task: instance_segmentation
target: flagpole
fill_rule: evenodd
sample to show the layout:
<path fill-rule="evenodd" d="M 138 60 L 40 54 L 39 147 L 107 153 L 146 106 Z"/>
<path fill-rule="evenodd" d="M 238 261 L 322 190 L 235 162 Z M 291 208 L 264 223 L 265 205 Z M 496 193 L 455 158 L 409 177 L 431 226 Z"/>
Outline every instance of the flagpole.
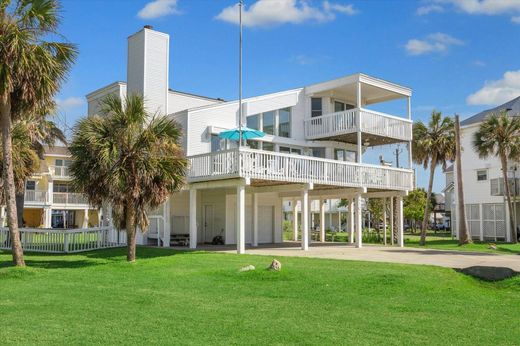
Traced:
<path fill-rule="evenodd" d="M 238 145 L 240 149 L 242 141 L 242 120 L 243 122 L 242 115 L 242 14 L 243 0 L 240 0 L 239 3 L 239 141 Z"/>

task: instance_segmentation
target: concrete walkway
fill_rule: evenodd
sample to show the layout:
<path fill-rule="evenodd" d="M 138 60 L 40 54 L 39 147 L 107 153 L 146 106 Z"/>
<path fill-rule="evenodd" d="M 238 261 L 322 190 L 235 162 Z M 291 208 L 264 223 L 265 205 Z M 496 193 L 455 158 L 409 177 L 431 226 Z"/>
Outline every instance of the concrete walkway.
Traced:
<path fill-rule="evenodd" d="M 360 249 L 358 249 L 351 245 L 344 245 L 315 243 L 311 245 L 308 251 L 302 251 L 296 242 L 279 244 L 264 245 L 257 248 L 249 248 L 245 250 L 247 254 L 278 256 L 307 257 L 346 260 L 353 260 L 409 264 L 430 265 L 453 268 L 464 268 L 474 266 L 482 266 L 505 267 L 510 268 L 520 273 L 520 255 L 505 255 L 489 253 L 426 249 L 405 247 L 406 248 L 376 246 L 372 245 L 367 245 Z M 233 248 L 227 247 L 206 247 L 198 248 L 210 251 L 220 251 L 228 253 L 236 253 L 236 249 Z"/>

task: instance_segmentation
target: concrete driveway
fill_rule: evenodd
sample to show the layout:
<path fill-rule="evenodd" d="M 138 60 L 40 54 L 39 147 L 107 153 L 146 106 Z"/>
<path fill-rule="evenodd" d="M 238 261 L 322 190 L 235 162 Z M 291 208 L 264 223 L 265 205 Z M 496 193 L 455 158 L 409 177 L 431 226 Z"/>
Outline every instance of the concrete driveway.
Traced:
<path fill-rule="evenodd" d="M 360 250 L 351 245 L 324 243 L 312 243 L 308 251 L 302 251 L 297 243 L 287 243 L 264 245 L 254 248 L 247 248 L 245 253 L 258 255 L 304 257 L 349 260 L 353 260 L 396 263 L 426 265 L 430 265 L 453 268 L 464 268 L 474 266 L 508 267 L 520 273 L 520 255 L 506 255 L 490 253 L 426 249 L 405 247 L 405 248 L 366 245 Z M 231 253 L 236 253 L 235 247 L 222 247 L 204 246 L 198 249 Z"/>

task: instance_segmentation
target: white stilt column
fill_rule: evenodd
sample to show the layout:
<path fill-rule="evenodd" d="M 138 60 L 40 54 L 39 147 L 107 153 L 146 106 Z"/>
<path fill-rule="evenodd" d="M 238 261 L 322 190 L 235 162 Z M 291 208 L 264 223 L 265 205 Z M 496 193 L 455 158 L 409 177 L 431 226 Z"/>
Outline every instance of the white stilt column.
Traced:
<path fill-rule="evenodd" d="M 237 185 L 237 198 L 236 217 L 237 215 L 236 222 L 236 230 L 237 252 L 239 254 L 245 254 L 245 185 Z"/>
<path fill-rule="evenodd" d="M 402 195 L 397 197 L 398 218 L 397 222 L 398 230 L 398 246 L 400 247 L 404 247 L 404 229 L 403 220 L 404 222 L 403 213 L 403 199 Z"/>
<path fill-rule="evenodd" d="M 309 244 L 309 198 L 308 189 L 306 186 L 302 192 L 302 227 L 301 232 L 302 230 L 301 241 L 301 246 L 302 250 L 308 250 Z"/>
<path fill-rule="evenodd" d="M 338 232 L 341 232 L 341 211 L 338 210 Z"/>
<path fill-rule="evenodd" d="M 324 200 L 320 199 L 319 201 L 320 205 L 320 240 L 321 242 L 325 242 L 325 205 Z"/>
<path fill-rule="evenodd" d="M 297 209 L 298 203 L 298 199 L 297 201 L 296 199 L 292 201 L 293 221 L 293 240 L 296 241 L 298 240 L 298 207 Z"/>
<path fill-rule="evenodd" d="M 197 190 L 192 188 L 189 191 L 189 236 L 190 234 L 189 245 L 190 249 L 195 249 L 197 246 Z"/>
<path fill-rule="evenodd" d="M 355 198 L 355 217 L 356 239 L 356 247 L 361 249 L 362 245 L 362 222 L 361 201 L 361 195 L 362 194 L 358 193 Z"/>
<path fill-rule="evenodd" d="M 257 248 L 258 244 L 258 193 L 253 193 L 253 233 L 252 246 Z"/>
<path fill-rule="evenodd" d="M 394 245 L 394 198 L 392 197 L 390 197 L 390 241 L 391 245 Z"/>
<path fill-rule="evenodd" d="M 50 208 L 44 208 L 44 228 L 51 228 L 52 226 L 52 209 Z"/>
<path fill-rule="evenodd" d="M 163 247 L 170 247 L 171 233 L 171 225 L 172 227 L 170 220 L 170 199 L 169 199 L 164 203 L 163 208 L 164 225 L 163 236 Z"/>
<path fill-rule="evenodd" d="M 83 221 L 81 227 L 84 228 L 88 228 L 89 214 L 89 210 L 90 209 L 86 208 L 84 210 L 84 216 Z"/>
<path fill-rule="evenodd" d="M 383 242 L 385 246 L 387 243 L 387 203 L 387 197 L 383 198 Z"/>
<path fill-rule="evenodd" d="M 362 139 L 361 124 L 361 120 L 360 111 L 356 112 L 356 121 L 357 131 L 356 162 L 361 164 L 362 160 Z M 356 107 L 360 110 L 362 105 L 361 88 L 361 83 L 357 81 L 356 90 Z"/>
<path fill-rule="evenodd" d="M 350 199 L 348 200 L 349 206 L 348 205 L 349 213 L 349 217 L 348 221 L 349 229 L 349 244 L 354 244 L 355 223 L 354 208 L 355 210 L 355 199 Z"/>

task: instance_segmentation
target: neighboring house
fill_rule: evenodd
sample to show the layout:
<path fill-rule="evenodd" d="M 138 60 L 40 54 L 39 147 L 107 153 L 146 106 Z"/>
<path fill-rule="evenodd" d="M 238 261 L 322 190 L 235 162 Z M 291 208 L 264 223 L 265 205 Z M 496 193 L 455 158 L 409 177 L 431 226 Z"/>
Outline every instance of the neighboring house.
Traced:
<path fill-rule="evenodd" d="M 68 168 L 71 156 L 67 149 L 63 146 L 45 147 L 44 160 L 41 160 L 39 172 L 35 173 L 26 183 L 25 197 L 23 215 L 23 223 L 25 227 L 32 228 L 36 227 L 49 228 L 84 228 L 98 226 L 101 220 L 101 215 L 98 209 L 89 205 L 84 195 L 74 192 L 70 184 L 71 177 Z M 2 224 L 5 224 L 5 213 L 2 218 Z"/>
<path fill-rule="evenodd" d="M 495 108 L 483 111 L 461 122 L 461 140 L 462 152 L 461 160 L 465 207 L 469 230 L 473 239 L 497 241 L 510 241 L 510 233 L 509 211 L 506 204 L 503 189 L 503 183 L 501 165 L 498 157 L 490 157 L 484 160 L 480 159 L 472 144 L 473 138 L 483 120 L 490 114 L 505 111 L 511 116 L 520 116 L 520 96 L 508 102 Z M 446 186 L 443 190 L 446 196 L 446 208 L 451 216 L 452 233 L 458 237 L 457 226 L 457 182 L 454 174 L 455 166 L 451 166 L 445 171 L 446 179 Z M 520 187 L 520 175 L 517 171 L 519 166 L 518 162 L 510 162 L 509 182 L 513 193 L 516 189 L 516 196 Z M 520 213 L 519 206 L 515 196 L 515 218 L 519 219 Z"/>
<path fill-rule="evenodd" d="M 238 149 L 236 142 L 223 140 L 218 136 L 221 131 L 237 127 L 240 123 L 237 100 L 224 102 L 220 99 L 209 98 L 170 90 L 168 86 L 169 70 L 169 36 L 153 30 L 148 26 L 128 38 L 127 82 L 117 82 L 88 94 L 89 114 L 95 114 L 100 100 L 111 92 L 121 96 L 131 92 L 144 95 L 148 111 L 169 115 L 182 126 L 184 133 L 182 145 L 190 165 L 187 175 L 187 184 L 183 190 L 173 195 L 163 207 L 153 213 L 151 227 L 138 242 L 147 243 L 152 239 L 166 246 L 170 244 L 170 236 L 189 235 L 190 247 L 194 248 L 200 243 L 210 243 L 216 235 L 222 236 L 226 244 L 237 244 L 238 252 L 243 252 L 246 243 L 253 245 L 282 242 L 282 225 L 284 208 L 301 211 L 302 248 L 307 250 L 310 232 L 309 203 L 317 200 L 320 216 L 325 215 L 325 205 L 341 198 L 349 199 L 348 231 L 359 230 L 361 226 L 361 201 L 362 197 L 383 198 L 397 197 L 400 237 L 402 246 L 402 199 L 413 186 L 414 178 L 412 170 L 365 163 L 363 155 L 366 149 L 404 142 L 409 149 L 412 138 L 410 102 L 411 89 L 363 74 L 356 74 L 303 87 L 244 99 L 242 125 L 266 132 L 265 137 L 250 141 Z M 371 110 L 372 105 L 400 99 L 405 118 Z M 325 228 L 325 217 L 320 217 L 320 227 Z M 358 231 L 357 245 L 361 247 L 361 236 Z"/>

